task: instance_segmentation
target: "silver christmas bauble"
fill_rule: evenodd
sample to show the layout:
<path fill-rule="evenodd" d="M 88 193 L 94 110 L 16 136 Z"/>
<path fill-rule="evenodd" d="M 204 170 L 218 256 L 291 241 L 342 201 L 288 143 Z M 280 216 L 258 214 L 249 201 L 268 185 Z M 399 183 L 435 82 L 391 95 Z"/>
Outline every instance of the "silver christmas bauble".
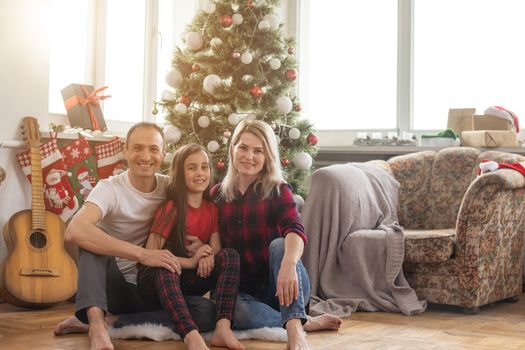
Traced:
<path fill-rule="evenodd" d="M 177 143 L 180 139 L 182 135 L 180 129 L 173 125 L 169 125 L 164 128 L 164 133 L 165 139 L 167 143 Z"/>
<path fill-rule="evenodd" d="M 209 126 L 210 122 L 210 120 L 208 116 L 200 116 L 198 120 L 198 125 L 202 128 L 207 128 Z"/>
<path fill-rule="evenodd" d="M 165 82 L 171 87 L 175 88 L 175 89 L 179 88 L 182 84 L 183 80 L 183 78 L 181 74 L 178 70 L 172 70 L 167 73 L 167 74 L 165 78 Z"/>
<path fill-rule="evenodd" d="M 221 83 L 221 78 L 217 75 L 213 74 L 209 74 L 211 75 L 206 76 L 203 81 L 203 88 L 207 93 L 212 94 L 213 94 L 215 88 Z"/>
<path fill-rule="evenodd" d="M 216 152 L 218 150 L 220 146 L 218 142 L 214 140 L 213 140 L 209 142 L 208 141 L 207 147 L 208 151 L 210 151 L 212 153 Z"/>
<path fill-rule="evenodd" d="M 193 50 L 199 50 L 203 45 L 203 39 L 201 34 L 197 32 L 189 32 L 186 38 L 186 43 L 189 48 Z"/>
<path fill-rule="evenodd" d="M 282 96 L 276 99 L 276 108 L 278 112 L 283 114 L 285 115 L 289 113 L 292 110 L 293 104 L 290 98 L 286 96 Z"/>
<path fill-rule="evenodd" d="M 300 152 L 294 157 L 293 162 L 295 166 L 297 169 L 305 171 L 309 169 L 312 166 L 313 160 L 309 153 L 304 152 Z"/>
<path fill-rule="evenodd" d="M 297 128 L 294 127 L 290 129 L 288 133 L 289 138 L 293 140 L 299 139 L 300 135 L 300 130 Z"/>

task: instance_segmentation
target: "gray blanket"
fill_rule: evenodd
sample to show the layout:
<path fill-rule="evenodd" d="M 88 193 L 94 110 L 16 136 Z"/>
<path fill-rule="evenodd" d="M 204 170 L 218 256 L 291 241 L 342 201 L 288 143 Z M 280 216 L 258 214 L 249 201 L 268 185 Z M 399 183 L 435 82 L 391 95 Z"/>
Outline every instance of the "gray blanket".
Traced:
<path fill-rule="evenodd" d="M 356 310 L 401 312 L 407 315 L 417 314 L 426 310 L 426 301 L 418 301 L 415 293 L 404 277 L 402 270 L 404 254 L 404 237 L 402 229 L 397 222 L 397 199 L 399 183 L 386 171 L 370 164 L 348 163 L 319 169 L 312 174 L 310 189 L 302 214 L 308 240 L 303 257 L 303 261 L 309 272 L 312 286 L 311 314 L 329 313 L 344 317 L 348 316 Z"/>

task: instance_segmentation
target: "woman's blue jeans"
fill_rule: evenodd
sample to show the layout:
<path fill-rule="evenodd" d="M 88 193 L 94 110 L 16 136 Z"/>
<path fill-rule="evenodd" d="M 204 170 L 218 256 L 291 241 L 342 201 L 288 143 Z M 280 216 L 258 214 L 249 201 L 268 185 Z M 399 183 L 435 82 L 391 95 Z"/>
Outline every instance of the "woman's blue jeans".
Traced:
<path fill-rule="evenodd" d="M 285 327 L 286 322 L 291 319 L 301 319 L 303 325 L 306 321 L 306 314 L 305 307 L 309 303 L 311 290 L 310 283 L 307 271 L 302 262 L 299 261 L 296 268 L 298 277 L 299 297 L 288 306 L 279 305 L 279 299 L 275 296 L 276 290 L 276 282 L 278 274 L 284 254 L 284 238 L 278 238 L 271 242 L 269 248 L 269 261 L 270 265 L 269 270 L 269 283 L 264 297 L 260 299 L 243 292 L 240 292 L 237 298 L 234 315 L 233 329 L 240 330 L 267 327 Z"/>

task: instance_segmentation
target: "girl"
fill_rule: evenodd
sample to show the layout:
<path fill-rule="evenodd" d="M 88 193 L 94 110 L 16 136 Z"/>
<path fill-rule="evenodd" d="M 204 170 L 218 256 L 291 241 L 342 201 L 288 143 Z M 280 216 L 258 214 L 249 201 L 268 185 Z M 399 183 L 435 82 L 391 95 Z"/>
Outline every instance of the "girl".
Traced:
<path fill-rule="evenodd" d="M 239 329 L 282 326 L 286 328 L 288 336 L 288 348 L 292 350 L 309 349 L 303 329 L 307 331 L 326 329 L 338 329 L 342 321 L 338 317 L 326 314 L 312 319 L 306 315 L 305 308 L 309 302 L 310 294 L 310 285 L 308 275 L 300 259 L 307 239 L 292 196 L 291 188 L 284 180 L 280 167 L 280 162 L 275 134 L 267 123 L 256 120 L 243 120 L 237 126 L 233 134 L 229 150 L 229 166 L 223 182 L 212 189 L 212 195 L 218 204 L 221 237 L 224 246 L 236 249 L 239 253 L 241 262 L 240 291 L 236 306 L 235 317 L 235 327 Z"/>
<path fill-rule="evenodd" d="M 214 287 L 214 294 L 217 308 L 216 327 L 211 340 L 213 346 L 223 346 L 233 349 L 244 349 L 243 345 L 237 340 L 231 329 L 231 324 L 239 280 L 239 257 L 237 252 L 232 249 L 221 249 L 217 220 L 217 207 L 207 199 L 211 181 L 211 173 L 208 155 L 200 145 L 190 144 L 179 148 L 174 155 L 171 170 L 172 176 L 168 187 L 167 200 L 157 209 L 146 245 L 147 249 L 167 249 L 175 255 L 178 264 L 176 274 L 164 268 L 140 266 L 137 278 L 137 284 L 142 297 L 147 301 L 160 302 L 174 322 L 174 331 L 180 335 L 188 349 L 208 349 L 189 313 L 183 295 L 202 295 Z M 196 235 L 204 244 L 189 258 L 186 249 L 185 235 Z"/>

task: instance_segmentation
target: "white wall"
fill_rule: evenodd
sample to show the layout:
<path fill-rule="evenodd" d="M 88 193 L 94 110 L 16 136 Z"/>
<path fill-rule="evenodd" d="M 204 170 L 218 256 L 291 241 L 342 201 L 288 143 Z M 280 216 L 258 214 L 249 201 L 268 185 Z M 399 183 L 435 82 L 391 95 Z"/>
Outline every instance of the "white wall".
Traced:
<path fill-rule="evenodd" d="M 39 119 L 40 125 L 46 126 L 48 122 L 48 41 L 47 28 L 49 0 L 0 0 L 0 118 L 1 122 L 0 131 L 0 140 L 21 140 L 19 129 L 21 119 L 27 115 L 31 115 Z M 6 170 L 7 176 L 0 186 L 0 225 L 3 226 L 15 212 L 30 207 L 30 187 L 15 159 L 15 155 L 18 150 L 5 148 L 0 148 L 0 165 Z M 0 261 L 4 259 L 7 254 L 3 237 L 0 241 Z"/>

